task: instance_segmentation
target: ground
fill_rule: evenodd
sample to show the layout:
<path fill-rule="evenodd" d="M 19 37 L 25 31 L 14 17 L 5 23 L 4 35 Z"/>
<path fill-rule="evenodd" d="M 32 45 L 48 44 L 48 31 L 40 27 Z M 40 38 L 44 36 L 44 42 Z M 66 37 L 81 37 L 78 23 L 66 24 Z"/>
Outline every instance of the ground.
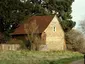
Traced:
<path fill-rule="evenodd" d="M 84 64 L 84 60 L 82 59 L 83 60 L 79 60 L 71 62 L 70 64 Z"/>

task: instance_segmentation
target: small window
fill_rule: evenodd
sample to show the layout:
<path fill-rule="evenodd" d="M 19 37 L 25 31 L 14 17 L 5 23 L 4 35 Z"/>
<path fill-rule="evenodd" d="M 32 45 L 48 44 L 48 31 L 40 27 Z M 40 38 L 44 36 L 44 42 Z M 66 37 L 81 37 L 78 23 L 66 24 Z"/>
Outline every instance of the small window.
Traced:
<path fill-rule="evenodd" d="M 56 27 L 54 27 L 54 32 L 56 32 Z"/>

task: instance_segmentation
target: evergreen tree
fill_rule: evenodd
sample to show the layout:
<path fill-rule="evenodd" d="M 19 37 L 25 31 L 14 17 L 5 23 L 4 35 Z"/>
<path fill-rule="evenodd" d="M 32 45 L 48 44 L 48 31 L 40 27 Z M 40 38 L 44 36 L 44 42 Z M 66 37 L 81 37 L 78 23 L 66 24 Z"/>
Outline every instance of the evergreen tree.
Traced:
<path fill-rule="evenodd" d="M 13 30 L 17 27 L 19 23 L 23 22 L 22 21 L 26 15 L 30 15 L 31 13 L 30 14 L 32 7 L 32 3 L 31 5 L 29 1 L 28 1 L 25 3 L 23 3 L 19 0 L 0 0 L 0 23 L 1 27 L 0 28 L 0 32 L 1 32 L 6 36 L 4 37 L 9 36 L 10 33 L 14 31 Z"/>
<path fill-rule="evenodd" d="M 61 25 L 64 31 L 66 32 L 70 30 L 74 27 L 76 23 L 72 21 L 72 15 L 71 17 L 72 7 L 71 6 L 74 1 L 75 0 L 43 0 L 46 1 L 46 7 L 52 14 L 52 10 L 53 10 L 57 13 L 59 14 L 57 14 L 60 20 Z"/>

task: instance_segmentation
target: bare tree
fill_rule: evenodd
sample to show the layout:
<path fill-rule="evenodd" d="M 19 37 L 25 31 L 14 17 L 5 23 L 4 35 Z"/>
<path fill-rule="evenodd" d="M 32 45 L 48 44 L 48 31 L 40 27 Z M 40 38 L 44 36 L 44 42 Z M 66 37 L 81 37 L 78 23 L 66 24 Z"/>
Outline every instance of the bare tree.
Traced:
<path fill-rule="evenodd" d="M 25 27 L 26 34 L 27 32 L 27 37 L 30 43 L 30 46 L 31 50 L 39 50 L 40 42 L 41 44 L 41 39 L 39 34 L 38 25 L 36 24 L 36 20 L 33 20 L 35 21 L 28 23 L 30 24 L 25 24 L 24 28 Z"/>
<path fill-rule="evenodd" d="M 79 25 L 80 30 L 79 28 L 79 30 L 84 34 L 85 34 L 85 20 L 82 20 Z"/>
<path fill-rule="evenodd" d="M 74 29 L 66 33 L 66 39 L 67 49 L 69 50 L 81 52 L 83 53 L 84 52 L 84 48 L 83 45 L 85 41 L 85 40 L 82 33 Z"/>
<path fill-rule="evenodd" d="M 85 19 L 81 21 L 79 25 L 79 29 L 82 33 L 84 36 L 84 40 L 85 38 Z M 85 43 L 84 41 L 83 46 L 82 52 L 85 53 L 84 49 L 85 51 Z"/>

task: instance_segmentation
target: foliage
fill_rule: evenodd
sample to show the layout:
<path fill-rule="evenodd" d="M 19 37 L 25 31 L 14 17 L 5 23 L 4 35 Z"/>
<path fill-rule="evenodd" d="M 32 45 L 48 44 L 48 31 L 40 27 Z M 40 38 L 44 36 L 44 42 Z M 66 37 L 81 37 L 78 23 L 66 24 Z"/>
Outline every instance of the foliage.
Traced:
<path fill-rule="evenodd" d="M 67 49 L 69 50 L 81 52 L 85 52 L 83 51 L 84 49 L 83 50 L 83 45 L 85 41 L 85 40 L 82 34 L 83 33 L 81 33 L 78 31 L 73 29 L 73 30 L 70 31 L 66 33 L 66 39 Z"/>
<path fill-rule="evenodd" d="M 0 31 L 0 44 L 3 43 L 5 43 L 4 36 Z"/>
<path fill-rule="evenodd" d="M 65 21 L 60 21 L 62 27 L 64 31 L 64 32 L 68 32 L 74 27 L 76 23 L 71 20 L 63 20 Z"/>
<path fill-rule="evenodd" d="M 61 0 L 61 3 L 59 0 L 56 4 L 58 5 L 57 11 L 58 9 L 59 14 L 58 15 L 61 21 L 60 22 L 62 27 L 65 32 L 67 32 L 71 30 L 75 25 L 76 24 L 73 20 L 72 22 L 72 18 L 71 14 L 72 10 L 71 6 L 74 1 L 75 0 L 63 0 L 65 1 Z"/>
<path fill-rule="evenodd" d="M 81 59 L 81 56 L 83 59 L 83 54 L 81 54 L 77 52 L 63 51 L 49 52 L 51 51 L 47 52 L 33 51 L 28 51 L 22 50 L 24 51 L 1 51 L 0 54 L 0 60 L 1 58 L 0 63 L 3 64 L 53 64 L 51 63 L 56 64 L 61 64 L 59 63 L 63 64 L 68 62 L 68 58 L 69 60 L 70 61 L 74 61 L 70 59 L 72 59 L 76 60 Z"/>
<path fill-rule="evenodd" d="M 23 3 L 19 0 L 14 1 L 16 0 L 0 0 L 0 23 L 1 27 L 0 28 L 0 32 L 1 32 L 5 35 L 4 39 L 7 35 L 9 38 L 9 34 L 14 31 L 15 28 L 17 28 L 19 23 L 21 23 L 25 16 L 30 14 L 30 11 L 28 11 L 32 8 L 29 6 L 33 6 L 31 4 L 30 5 L 28 0 L 26 3 Z"/>

